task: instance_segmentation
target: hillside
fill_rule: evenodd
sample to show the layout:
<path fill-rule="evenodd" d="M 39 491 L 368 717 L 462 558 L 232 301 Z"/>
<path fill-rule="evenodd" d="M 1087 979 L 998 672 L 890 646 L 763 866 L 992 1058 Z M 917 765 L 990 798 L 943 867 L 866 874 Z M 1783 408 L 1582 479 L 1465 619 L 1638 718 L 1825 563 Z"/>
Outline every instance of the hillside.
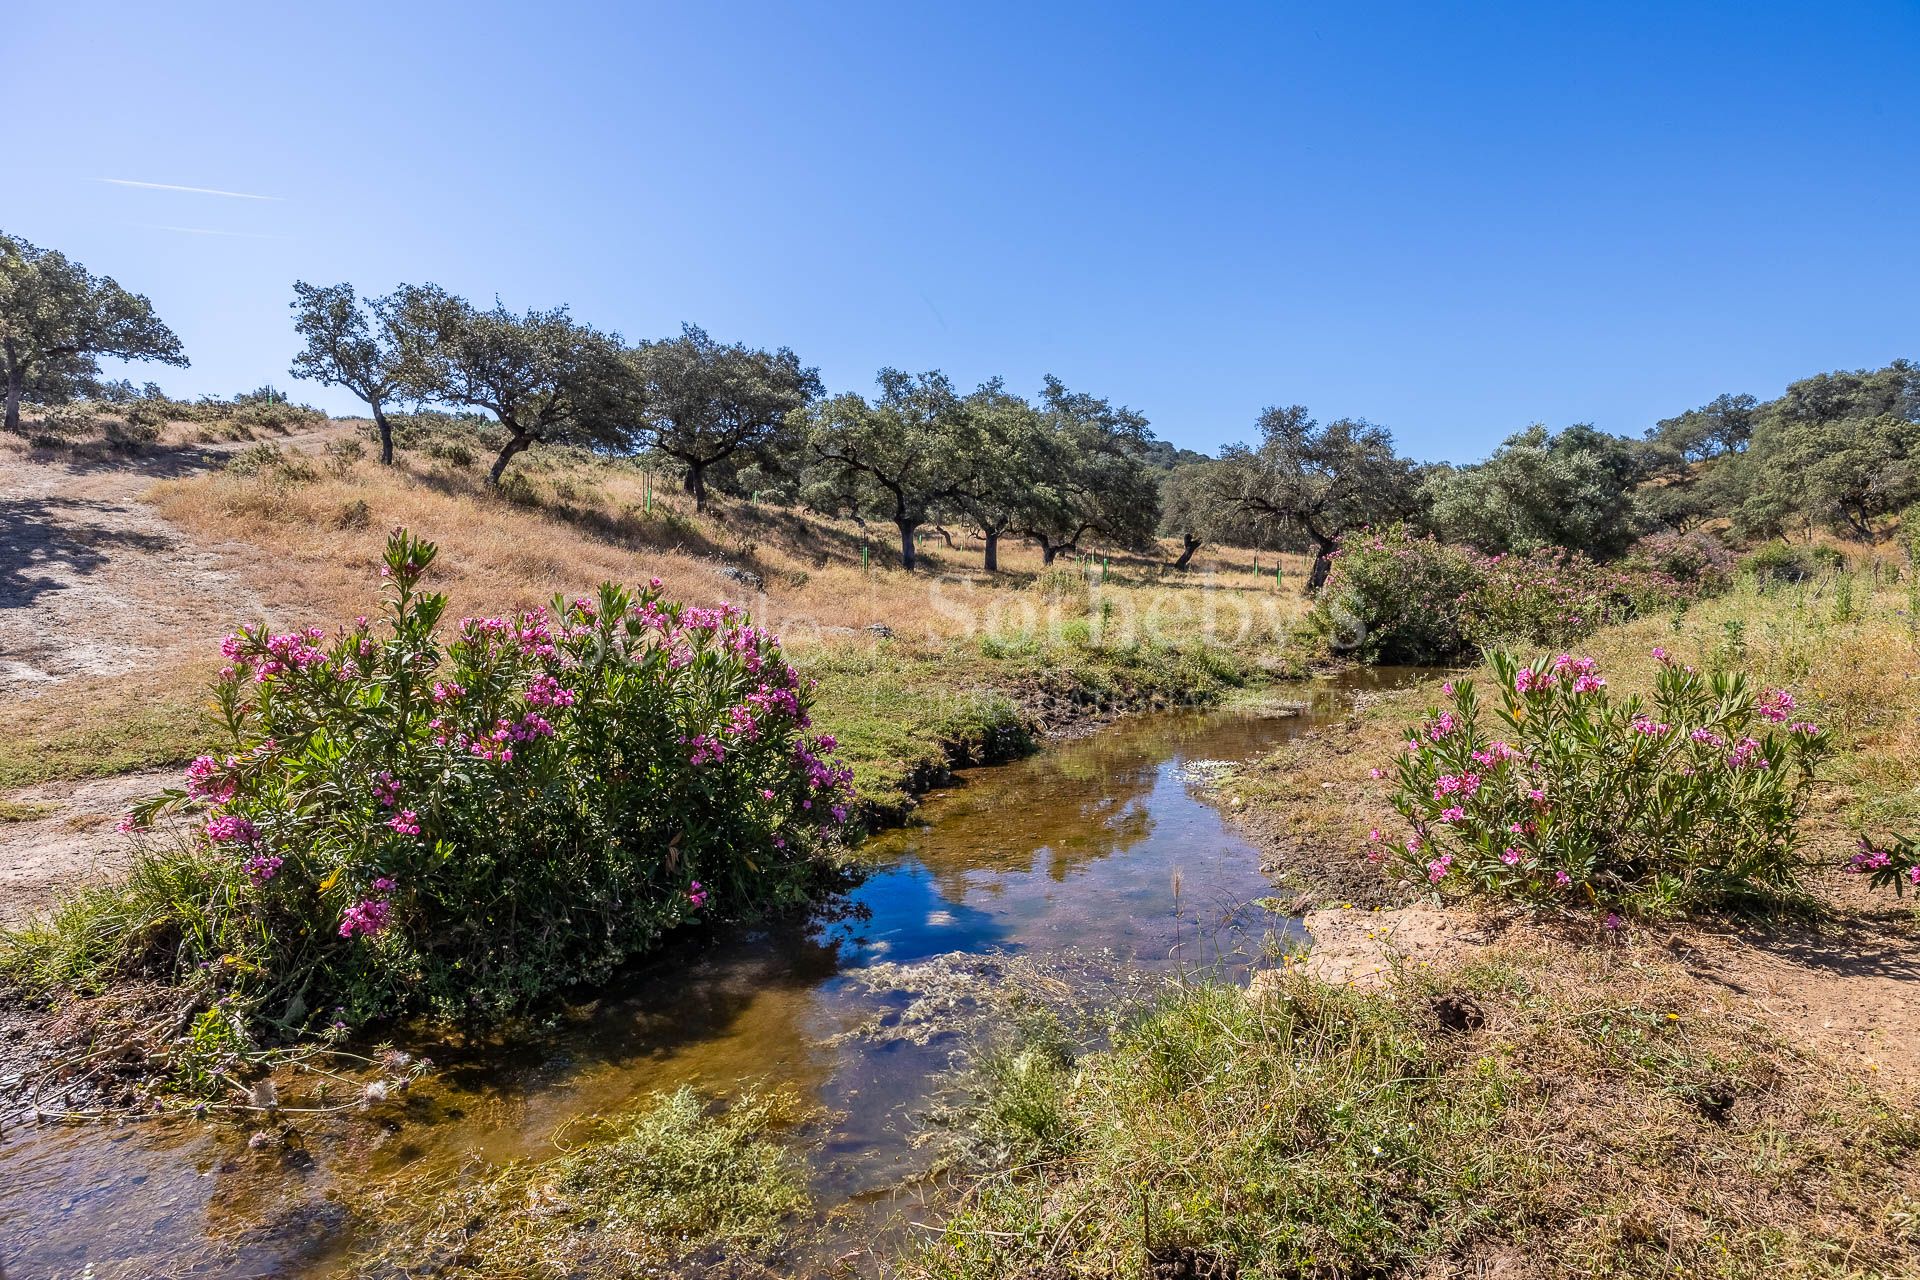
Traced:
<path fill-rule="evenodd" d="M 434 586 L 451 596 L 449 617 L 513 612 L 614 581 L 664 580 L 670 594 L 693 603 L 738 602 L 774 631 L 821 688 L 820 722 L 838 737 L 875 812 L 893 814 L 952 763 L 1014 752 L 1033 736 L 1141 705 L 1208 700 L 1290 668 L 1288 636 L 1303 614 L 1304 558 L 1208 547 L 1179 575 L 1166 568 L 1177 555 L 1100 554 L 1043 566 L 1037 549 L 1004 544 L 997 574 L 980 569 L 981 543 L 959 531 L 924 535 L 918 572 L 902 573 L 890 559 L 893 530 L 716 496 L 704 514 L 663 475 L 568 449 L 522 456 L 499 493 L 484 486 L 484 452 L 446 432 L 408 436 L 391 469 L 372 461 L 367 422 L 307 418 L 258 424 L 172 421 L 146 441 L 117 440 L 97 429 L 0 437 L 6 540 L 27 550 L 0 584 L 9 608 L 0 615 L 0 697 L 16 731 L 0 748 L 0 861 L 14 918 L 57 883 L 112 859 L 120 845 L 111 826 L 129 800 L 172 781 L 172 770 L 211 742 L 203 691 L 220 664 L 219 639 L 241 625 L 333 627 L 372 607 L 376 557 L 387 529 L 404 526 L 442 547 Z"/>

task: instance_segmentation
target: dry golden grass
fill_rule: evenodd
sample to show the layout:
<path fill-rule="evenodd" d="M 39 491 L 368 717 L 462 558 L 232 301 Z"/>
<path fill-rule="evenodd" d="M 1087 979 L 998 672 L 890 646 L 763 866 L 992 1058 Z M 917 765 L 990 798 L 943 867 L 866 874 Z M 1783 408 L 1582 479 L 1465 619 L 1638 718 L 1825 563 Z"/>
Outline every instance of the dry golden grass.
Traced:
<path fill-rule="evenodd" d="M 663 578 L 671 595 L 694 603 L 742 603 L 823 681 L 820 720 L 847 740 L 863 786 L 883 807 L 897 806 L 954 758 L 979 758 L 983 743 L 1005 740 L 1023 714 L 1049 720 L 1088 701 L 1121 708 L 1158 698 L 1206 697 L 1255 675 L 1296 671 L 1302 659 L 1289 639 L 1306 611 L 1303 558 L 1225 549 L 1204 549 L 1185 574 L 1168 569 L 1175 553 L 1089 556 L 1044 567 L 1035 548 L 1004 539 L 999 573 L 983 572 L 979 541 L 925 530 L 917 573 L 896 566 L 893 530 L 723 497 L 700 515 L 667 475 L 565 449 L 534 450 L 518 459 L 498 492 L 484 485 L 486 448 L 442 428 L 386 468 L 374 461 L 366 423 L 302 423 L 291 435 L 229 441 L 211 469 L 165 442 L 200 439 L 207 423 L 169 424 L 155 443 L 114 455 L 105 441 L 20 447 L 23 456 L 113 477 L 117 502 L 139 494 L 194 545 L 214 552 L 233 586 L 230 597 L 205 601 L 203 635 L 154 624 L 145 647 L 161 656 L 124 680 L 92 680 L 59 699 L 26 697 L 14 711 L 22 732 L 0 748 L 0 786 L 174 764 L 206 744 L 198 709 L 218 661 L 213 643 L 226 628 L 248 622 L 331 626 L 377 606 L 377 558 L 389 530 L 402 525 L 440 544 L 433 585 L 450 596 L 450 617 L 508 612 L 591 591 L 602 582 Z"/>
<path fill-rule="evenodd" d="M 498 493 L 485 488 L 481 459 L 462 466 L 404 450 L 391 470 L 366 459 L 330 458 L 311 447 L 290 469 L 267 467 L 252 475 L 216 473 L 160 483 L 151 496 L 167 518 L 209 540 L 240 540 L 260 549 L 262 569 L 282 585 L 289 603 L 335 618 L 365 610 L 374 557 L 386 530 L 403 525 L 442 547 L 436 586 L 450 594 L 453 615 L 521 609 L 606 582 L 662 577 L 677 597 L 700 602 L 725 599 L 748 604 L 796 646 L 837 642 L 878 623 L 915 648 L 937 647 L 957 637 L 1033 631 L 1086 613 L 1090 584 L 1104 603 L 1110 629 L 1133 627 L 1174 639 L 1211 627 L 1230 644 L 1279 643 L 1306 610 L 1300 591 L 1307 559 L 1234 549 L 1203 549 L 1183 575 L 1166 570 L 1174 556 L 1102 555 L 1045 568 L 1036 549 L 1011 539 L 1002 542 L 998 575 L 981 570 L 981 542 L 955 532 L 951 548 L 937 531 L 923 530 L 919 572 L 897 568 L 892 527 L 825 519 L 801 511 L 717 497 L 703 515 L 661 475 L 563 450 L 525 455 Z M 722 572 L 728 566 L 758 575 L 765 587 L 758 591 Z"/>

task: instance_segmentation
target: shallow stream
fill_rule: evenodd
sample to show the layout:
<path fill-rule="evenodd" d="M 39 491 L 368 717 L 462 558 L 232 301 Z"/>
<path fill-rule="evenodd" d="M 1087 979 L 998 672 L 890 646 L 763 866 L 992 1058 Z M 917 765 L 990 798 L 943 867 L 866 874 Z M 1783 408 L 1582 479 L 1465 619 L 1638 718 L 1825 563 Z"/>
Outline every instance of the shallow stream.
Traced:
<path fill-rule="evenodd" d="M 915 1216 L 916 1181 L 930 1158 L 913 1140 L 928 1100 L 974 1038 L 967 1013 L 987 1010 L 993 989 L 1020 981 L 1090 1003 L 1177 971 L 1245 975 L 1299 927 L 1273 907 L 1257 854 L 1191 786 L 1213 763 L 1246 760 L 1322 717 L 1341 714 L 1358 691 L 1400 678 L 1372 670 L 1335 683 L 1300 687 L 1304 708 L 1138 716 L 1013 764 L 976 770 L 926 800 L 912 826 L 877 836 L 865 849 L 878 870 L 804 922 L 728 935 L 640 968 L 545 1037 L 489 1052 L 429 1052 L 442 1067 L 389 1116 L 357 1117 L 314 1133 L 302 1160 L 251 1152 L 231 1127 L 172 1121 L 105 1127 L 14 1129 L 0 1141 L 0 1279 L 334 1276 L 358 1246 L 339 1195 L 375 1185 L 422 1186 L 514 1157 L 548 1155 L 570 1122 L 624 1110 L 685 1082 L 721 1095 L 745 1082 L 791 1085 L 833 1118 L 811 1157 L 815 1198 L 834 1213 L 829 1236 L 866 1243 L 884 1223 Z"/>

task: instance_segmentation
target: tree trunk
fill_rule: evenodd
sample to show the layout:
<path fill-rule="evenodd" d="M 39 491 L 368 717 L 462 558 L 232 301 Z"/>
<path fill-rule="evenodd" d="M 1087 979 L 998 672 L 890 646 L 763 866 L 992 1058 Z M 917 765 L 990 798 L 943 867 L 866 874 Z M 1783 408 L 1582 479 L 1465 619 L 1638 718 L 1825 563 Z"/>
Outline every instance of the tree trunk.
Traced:
<path fill-rule="evenodd" d="M 8 375 L 4 416 L 4 428 L 10 432 L 17 432 L 20 424 L 20 409 L 22 389 L 22 380 L 17 370 L 10 370 Z"/>
<path fill-rule="evenodd" d="M 508 464 L 514 456 L 528 447 L 532 441 L 530 436 L 514 434 L 500 452 L 490 470 L 487 483 L 491 487 L 498 487 Z"/>
<path fill-rule="evenodd" d="M 708 494 L 704 479 L 705 463 L 689 463 L 685 489 L 694 497 L 696 513 L 702 513 L 706 510 Z"/>
<path fill-rule="evenodd" d="M 384 465 L 393 465 L 393 445 L 391 429 L 380 402 L 376 400 L 370 403 L 380 442 L 380 462 Z"/>
<path fill-rule="evenodd" d="M 1316 555 L 1305 588 L 1307 594 L 1314 594 L 1323 586 L 1329 574 L 1331 566 L 1331 555 L 1338 545 L 1335 540 L 1315 535 Z"/>
<path fill-rule="evenodd" d="M 1040 544 L 1042 552 L 1043 566 L 1050 566 L 1054 563 L 1056 555 L 1060 549 L 1042 537 Z"/>
<path fill-rule="evenodd" d="M 914 534 L 918 523 L 899 519 L 896 523 L 901 536 L 901 563 L 904 570 L 911 572 L 916 568 L 916 547 Z"/>
<path fill-rule="evenodd" d="M 997 548 L 1000 535 L 997 531 L 989 531 L 985 533 L 984 570 L 989 573 L 998 572 L 997 553 Z"/>
<path fill-rule="evenodd" d="M 1183 533 L 1183 551 L 1172 567 L 1177 571 L 1185 571 L 1191 559 L 1195 553 L 1203 544 L 1203 540 L 1194 538 L 1189 534 Z"/>

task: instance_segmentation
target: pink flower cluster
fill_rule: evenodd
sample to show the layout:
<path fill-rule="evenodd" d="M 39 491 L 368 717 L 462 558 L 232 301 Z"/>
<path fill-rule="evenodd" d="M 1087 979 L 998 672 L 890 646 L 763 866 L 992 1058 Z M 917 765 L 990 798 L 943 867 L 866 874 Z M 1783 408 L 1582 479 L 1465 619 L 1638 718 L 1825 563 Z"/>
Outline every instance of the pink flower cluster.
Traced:
<path fill-rule="evenodd" d="M 229 757 L 223 765 L 209 755 L 200 755 L 188 766 L 185 773 L 186 791 L 190 799 L 217 804 L 226 803 L 233 798 L 236 786 L 232 773 L 238 762 L 234 757 Z"/>
<path fill-rule="evenodd" d="M 526 701 L 530 706 L 554 708 L 563 708 L 575 705 L 576 695 L 574 691 L 563 686 L 557 678 L 549 674 L 542 673 L 533 678 L 526 694 Z"/>
<path fill-rule="evenodd" d="M 247 859 L 242 865 L 243 871 L 258 885 L 263 885 L 274 878 L 284 863 L 281 857 L 273 855 L 256 855 Z"/>
<path fill-rule="evenodd" d="M 396 887 L 393 879 L 382 877 L 375 880 L 372 885 L 373 892 L 381 896 L 361 900 L 348 907 L 343 913 L 337 932 L 342 938 L 371 937 L 385 930 L 390 922 L 392 907 L 388 894 Z"/>
<path fill-rule="evenodd" d="M 208 840 L 217 844 L 231 844 L 252 845 L 257 838 L 257 827 L 246 818 L 229 814 L 221 814 L 213 817 L 207 822 L 206 833 Z"/>
<path fill-rule="evenodd" d="M 410 836 L 419 836 L 421 831 L 417 815 L 412 809 L 404 809 L 386 821 L 386 825 L 398 834 Z"/>

